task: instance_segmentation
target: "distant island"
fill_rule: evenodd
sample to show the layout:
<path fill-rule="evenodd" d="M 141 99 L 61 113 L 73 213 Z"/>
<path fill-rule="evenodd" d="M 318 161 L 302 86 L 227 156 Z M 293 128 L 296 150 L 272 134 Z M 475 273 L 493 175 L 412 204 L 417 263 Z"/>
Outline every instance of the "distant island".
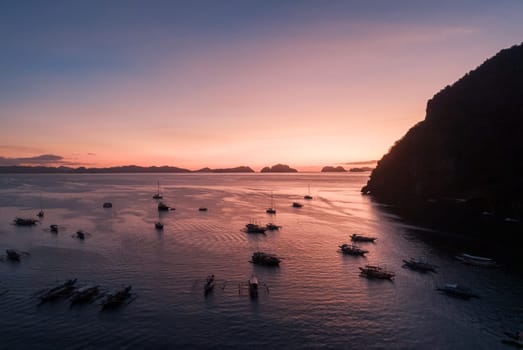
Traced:
<path fill-rule="evenodd" d="M 483 234 L 486 238 L 495 235 L 499 240 L 504 234 L 508 237 L 521 236 L 518 228 L 523 220 L 523 44 L 501 51 L 451 85 L 438 92 L 427 104 L 425 119 L 411 128 L 401 140 L 397 141 L 378 163 L 362 193 L 371 195 L 379 201 L 392 204 L 399 210 L 426 223 L 449 226 L 472 235 Z M 503 225 L 489 225 L 494 221 Z"/>
<path fill-rule="evenodd" d="M 277 164 L 271 167 L 265 167 L 260 171 L 263 173 L 275 172 L 276 173 L 294 173 L 298 172 L 296 169 L 292 168 L 287 165 L 283 164 Z"/>
<path fill-rule="evenodd" d="M 347 172 L 347 170 L 341 166 L 334 167 L 332 166 L 326 166 L 321 169 L 321 172 Z"/>
<path fill-rule="evenodd" d="M 206 173 L 254 173 L 255 171 L 249 167 L 245 166 L 238 166 L 240 167 L 230 168 L 223 168 L 213 169 L 206 167 L 195 171 L 193 172 Z"/>
<path fill-rule="evenodd" d="M 241 166 L 233 168 L 215 169 L 205 168 L 195 171 L 178 167 L 166 166 L 158 166 L 144 167 L 133 165 L 123 166 L 103 168 L 91 168 L 81 167 L 75 168 L 62 166 L 58 167 L 30 166 L 0 166 L 0 173 L 68 173 L 72 174 L 97 173 L 190 173 L 197 172 L 220 173 L 254 173 L 254 170 L 246 166 Z"/>

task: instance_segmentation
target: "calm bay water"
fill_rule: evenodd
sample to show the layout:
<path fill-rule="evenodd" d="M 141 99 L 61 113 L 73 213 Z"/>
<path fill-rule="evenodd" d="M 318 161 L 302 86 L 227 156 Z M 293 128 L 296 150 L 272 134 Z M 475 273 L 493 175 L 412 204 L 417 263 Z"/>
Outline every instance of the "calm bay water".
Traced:
<path fill-rule="evenodd" d="M 269 348 L 412 349 L 503 349 L 502 332 L 523 329 L 523 281 L 521 277 L 503 269 L 485 269 L 463 265 L 454 259 L 452 247 L 428 245 L 421 240 L 424 230 L 403 224 L 358 192 L 369 174 L 107 174 L 101 175 L 0 175 L 0 251 L 13 248 L 31 253 L 19 263 L 0 262 L 0 286 L 10 290 L 0 298 L 0 347 L 41 349 L 158 348 Z M 133 303 L 115 311 L 101 312 L 98 303 L 70 308 L 65 300 L 39 306 L 33 293 L 58 281 L 75 277 L 81 285 L 96 283 L 108 291 L 130 283 L 137 297 Z M 354 232 L 379 237 L 376 244 L 360 244 L 370 251 L 366 258 L 345 256 L 338 252 L 338 245 L 349 242 L 349 235 Z M 469 301 L 450 298 L 436 292 L 435 288 L 448 282 L 460 282 L 475 290 L 482 298 Z M 367 264 L 380 264 L 396 272 L 396 281 L 373 281 L 360 277 L 358 267 Z M 238 292 L 238 284 L 248 279 L 253 272 L 269 287 L 269 293 L 262 292 L 256 301 Z M 421 274 L 402 268 L 402 258 L 424 257 L 439 266 L 438 274 Z M 250 256 L 257 250 L 275 253 L 284 258 L 280 268 L 273 269 L 249 264 Z M 158 219 L 157 202 L 150 197 L 155 193 L 157 179 L 161 185 L 165 203 L 177 210 L 160 214 L 165 227 L 162 233 L 154 229 L 154 224 Z M 282 226 L 282 230 L 260 235 L 246 234 L 240 230 L 252 219 L 263 225 L 270 221 Z M 41 204 L 45 212 L 41 224 L 34 227 L 17 227 L 10 224 L 16 216 L 35 217 Z M 206 299 L 203 295 L 203 279 L 213 272 L 221 285 Z M 71 237 L 79 228 L 90 233 L 84 242 Z M 271 191 L 277 211 L 275 216 L 266 215 L 265 210 L 271 203 Z M 58 234 L 49 233 L 48 226 L 57 223 L 62 228 Z M 313 201 L 302 200 L 310 185 Z M 292 201 L 302 201 L 304 208 L 291 208 Z M 102 202 L 113 202 L 113 209 L 102 209 Z M 209 207 L 207 212 L 197 211 L 202 206 Z"/>

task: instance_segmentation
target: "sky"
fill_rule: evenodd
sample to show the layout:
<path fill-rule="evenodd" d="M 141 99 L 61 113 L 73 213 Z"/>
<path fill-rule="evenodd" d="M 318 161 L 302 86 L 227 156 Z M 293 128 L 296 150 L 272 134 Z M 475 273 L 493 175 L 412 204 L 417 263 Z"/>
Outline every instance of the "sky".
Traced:
<path fill-rule="evenodd" d="M 501 50 L 523 41 L 523 0 L 428 1 L 376 0 L 314 1 L 258 0 L 122 1 L 72 0 L 34 1 L 0 0 L 0 164 L 53 165 L 100 167 L 135 164 L 144 166 L 169 165 L 192 169 L 246 165 L 256 169 L 282 162 L 299 169 L 380 159 L 411 126 L 424 119 L 426 103 L 433 95 Z"/>

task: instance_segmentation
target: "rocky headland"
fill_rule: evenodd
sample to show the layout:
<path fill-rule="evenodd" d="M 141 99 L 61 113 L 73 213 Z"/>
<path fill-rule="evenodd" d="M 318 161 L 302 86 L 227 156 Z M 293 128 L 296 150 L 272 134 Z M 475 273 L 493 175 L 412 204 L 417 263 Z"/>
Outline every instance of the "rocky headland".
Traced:
<path fill-rule="evenodd" d="M 501 51 L 451 85 L 444 88 L 428 101 L 425 119 L 414 126 L 400 140 L 396 142 L 377 164 L 362 192 L 370 195 L 378 201 L 392 204 L 397 211 L 422 223 L 454 229 L 467 235 L 506 237 L 521 236 L 521 224 L 523 214 L 523 45 L 518 45 Z"/>

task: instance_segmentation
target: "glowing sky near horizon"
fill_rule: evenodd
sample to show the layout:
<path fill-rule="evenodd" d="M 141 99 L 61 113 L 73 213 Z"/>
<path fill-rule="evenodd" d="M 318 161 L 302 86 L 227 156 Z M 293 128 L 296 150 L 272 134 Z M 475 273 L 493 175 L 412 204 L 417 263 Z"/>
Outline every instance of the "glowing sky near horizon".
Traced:
<path fill-rule="evenodd" d="M 523 1 L 362 1 L 210 1 L 0 1 L 0 164 L 47 154 L 64 157 L 59 161 L 51 157 L 41 157 L 43 164 L 102 166 L 134 164 L 143 165 L 170 165 L 191 168 L 247 165 L 255 168 L 284 162 L 297 168 L 315 165 L 336 165 L 348 162 L 378 159 L 414 124 L 423 119 L 426 102 L 439 90 L 462 76 L 502 49 L 523 41 Z"/>

